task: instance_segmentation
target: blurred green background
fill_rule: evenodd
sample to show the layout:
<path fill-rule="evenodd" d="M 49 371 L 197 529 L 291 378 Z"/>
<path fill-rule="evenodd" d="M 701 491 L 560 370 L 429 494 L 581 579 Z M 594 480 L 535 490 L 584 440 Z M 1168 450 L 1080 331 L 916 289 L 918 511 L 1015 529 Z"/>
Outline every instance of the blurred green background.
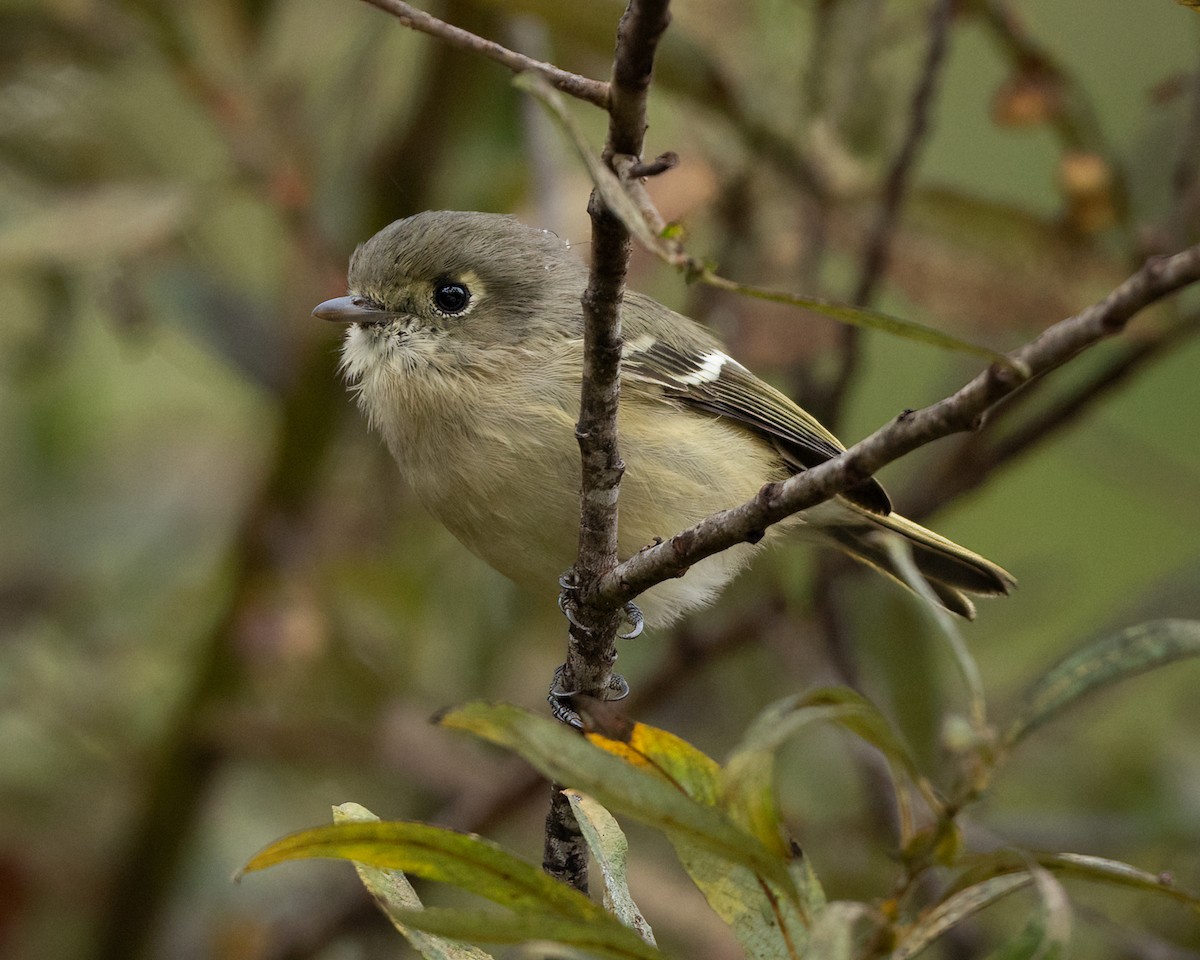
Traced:
<path fill-rule="evenodd" d="M 4 0 L 0 5 L 0 305 L 0 953 L 15 958 L 370 958 L 407 954 L 342 864 L 290 866 L 233 886 L 228 877 L 256 848 L 286 832 L 329 820 L 329 805 L 353 798 L 385 817 L 434 819 L 480 830 L 537 859 L 545 791 L 478 813 L 519 768 L 426 722 L 440 706 L 484 696 L 539 707 L 565 641 L 553 594 L 522 595 L 472 557 L 419 509 L 337 378 L 337 332 L 309 318 L 313 304 L 341 293 L 352 247 L 395 218 L 429 207 L 507 211 L 583 243 L 588 183 L 576 160 L 501 68 L 410 32 L 376 9 L 348 0 Z M 1148 254 L 1181 248 L 1200 234 L 1200 17 L 1168 0 L 1025 0 L 1016 32 L 996 20 L 997 4 L 961 3 L 934 115 L 878 306 L 1005 349 L 1102 296 Z M 927 4 L 904 0 L 678 2 L 652 98 L 648 152 L 679 151 L 681 166 L 650 185 L 665 214 L 686 226 L 689 248 L 736 278 L 848 300 L 883 170 L 899 144 L 926 39 Z M 995 715 L 1056 658 L 1090 637 L 1150 618 L 1200 616 L 1200 344 L 1181 336 L 1068 424 L 952 501 L 961 440 L 934 445 L 884 471 L 898 506 L 1009 568 L 1022 583 L 1013 598 L 986 603 L 966 634 L 980 661 Z M 638 713 L 719 757 L 766 702 L 853 670 L 862 689 L 895 716 L 936 778 L 950 776 L 941 726 L 964 702 L 955 674 L 928 623 L 902 590 L 801 548 L 774 551 L 677 639 L 654 635 L 622 647 L 621 672 L 649 692 Z M 969 819 L 968 840 L 982 848 L 1012 843 L 1122 858 L 1200 889 L 1200 673 L 1185 663 L 1101 696 L 1030 741 Z M 789 753 L 782 793 L 786 811 L 832 897 L 886 897 L 893 867 L 869 761 L 826 733 L 810 734 Z M 632 284 L 713 323 L 743 359 L 807 403 L 834 375 L 840 333 L 827 320 L 685 287 L 679 277 L 639 257 Z M 446 0 L 435 11 L 455 23 L 573 70 L 606 78 L 620 5 L 529 0 Z M 871 334 L 836 429 L 848 441 L 953 390 L 979 369 L 973 361 Z M 1140 897 L 1072 887 L 1081 912 L 1076 955 L 1182 957 L 1200 953 L 1195 917 Z M 661 842 L 634 830 L 633 891 L 668 946 L 692 958 L 737 955 Z M 1195 290 L 1059 374 L 1014 414 L 1017 424 L 1200 307 Z M 1013 927 L 1007 904 L 942 948 L 944 956 L 975 956 Z M 830 178 L 836 196 L 818 204 L 794 172 L 798 157 Z M 574 111 L 599 147 L 604 117 L 580 104 Z M 689 646 L 716 637 L 723 651 L 686 667 Z"/>

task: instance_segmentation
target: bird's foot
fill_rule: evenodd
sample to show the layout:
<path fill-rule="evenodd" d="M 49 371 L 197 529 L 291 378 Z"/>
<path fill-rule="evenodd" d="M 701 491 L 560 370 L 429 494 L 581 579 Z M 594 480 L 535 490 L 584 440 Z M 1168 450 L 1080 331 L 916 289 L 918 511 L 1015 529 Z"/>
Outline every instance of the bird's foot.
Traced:
<path fill-rule="evenodd" d="M 578 588 L 572 572 L 568 571 L 559 577 L 560 592 L 557 601 L 560 610 L 573 627 L 587 632 L 589 630 L 575 617 L 576 595 Z M 644 630 L 645 623 L 642 611 L 632 600 L 624 604 L 623 611 L 625 621 L 631 627 L 627 632 L 617 635 L 622 639 L 633 639 L 639 637 Z"/>
<path fill-rule="evenodd" d="M 547 698 L 553 716 L 561 722 L 582 729 L 583 725 L 580 715 L 570 704 L 570 699 L 580 692 L 566 688 L 563 683 L 564 666 L 560 666 L 555 672 Z M 629 684 L 619 674 L 611 674 L 603 699 L 607 701 L 622 700 L 630 694 Z"/>

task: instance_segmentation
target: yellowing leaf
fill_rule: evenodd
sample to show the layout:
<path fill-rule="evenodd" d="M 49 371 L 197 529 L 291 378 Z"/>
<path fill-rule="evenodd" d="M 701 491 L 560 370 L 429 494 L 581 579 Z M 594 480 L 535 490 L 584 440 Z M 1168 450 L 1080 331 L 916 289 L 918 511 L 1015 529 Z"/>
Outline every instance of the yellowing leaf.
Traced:
<path fill-rule="evenodd" d="M 641 723 L 634 723 L 623 740 L 590 731 L 586 735 L 588 741 L 638 767 L 655 772 L 697 802 L 709 805 L 716 804 L 720 768 L 716 762 L 686 741 L 670 732 Z"/>
<path fill-rule="evenodd" d="M 422 904 L 402 871 L 369 866 L 356 862 L 355 869 L 364 885 L 396 928 L 425 960 L 491 960 L 491 955 L 473 946 L 433 935 L 413 928 L 402 921 L 413 911 L 422 909 Z M 379 818 L 358 804 L 345 803 L 334 808 L 334 822 L 379 822 Z"/>
<path fill-rule="evenodd" d="M 402 907 L 403 895 L 389 903 L 387 913 L 396 925 L 453 940 L 511 943 L 553 941 L 613 960 L 661 960 L 662 954 L 589 898 L 484 839 L 424 824 L 357 819 L 290 835 L 260 851 L 243 869 L 246 873 L 289 860 L 317 857 L 345 858 L 376 869 L 402 870 L 432 880 L 448 883 L 507 907 L 510 911 L 415 909 Z M 478 960 L 482 955 L 473 952 L 461 955 L 464 960 Z"/>
<path fill-rule="evenodd" d="M 605 918 L 603 910 L 581 893 L 553 879 L 539 869 L 480 837 L 416 822 L 341 822 L 299 832 L 274 842 L 255 855 L 242 870 L 245 874 L 291 860 L 317 858 L 345 859 L 375 867 L 401 870 L 435 881 L 451 884 L 504 906 L 554 912 L 563 917 L 591 921 Z"/>
<path fill-rule="evenodd" d="M 549 778 L 593 796 L 609 810 L 633 817 L 666 833 L 670 839 L 693 843 L 728 862 L 741 865 L 773 883 L 790 898 L 798 897 L 784 861 L 767 850 L 755 837 L 738 827 L 720 810 L 692 799 L 678 784 L 642 764 L 635 766 L 596 746 L 559 723 L 507 704 L 472 703 L 443 715 L 443 725 L 464 730 L 517 752 Z"/>

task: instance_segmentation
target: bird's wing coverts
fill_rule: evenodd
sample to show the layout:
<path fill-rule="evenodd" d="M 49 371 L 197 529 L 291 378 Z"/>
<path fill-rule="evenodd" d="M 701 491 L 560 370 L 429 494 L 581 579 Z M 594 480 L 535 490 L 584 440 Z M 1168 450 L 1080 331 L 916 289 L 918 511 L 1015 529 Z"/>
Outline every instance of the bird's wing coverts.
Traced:
<path fill-rule="evenodd" d="M 651 337 L 635 337 L 627 344 L 622 363 L 623 374 L 632 381 L 657 386 L 665 396 L 714 415 L 736 421 L 772 442 L 795 472 L 815 466 L 841 454 L 845 448 L 825 427 L 785 396 L 716 348 L 695 351 Z M 878 482 L 873 479 L 842 493 L 844 497 L 873 512 L 887 514 L 891 509 L 890 499 Z"/>

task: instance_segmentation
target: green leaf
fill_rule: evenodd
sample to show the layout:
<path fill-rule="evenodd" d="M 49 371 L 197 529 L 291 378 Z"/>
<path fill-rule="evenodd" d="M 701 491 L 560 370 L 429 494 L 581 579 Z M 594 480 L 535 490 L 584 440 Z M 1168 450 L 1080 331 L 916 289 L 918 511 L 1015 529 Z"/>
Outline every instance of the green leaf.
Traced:
<path fill-rule="evenodd" d="M 874 908 L 864 903 L 848 901 L 832 901 L 818 915 L 812 928 L 807 955 L 815 960 L 853 960 L 866 954 L 866 946 L 877 937 L 880 929 L 886 923 Z"/>
<path fill-rule="evenodd" d="M 924 784 L 911 754 L 886 717 L 872 704 L 855 691 L 840 686 L 812 690 L 805 695 L 786 698 L 771 705 L 761 713 L 730 757 L 723 771 L 724 802 L 733 816 L 764 843 L 781 853 L 783 842 L 774 789 L 774 762 L 778 748 L 805 726 L 814 722 L 832 722 L 844 727 L 879 750 L 887 761 L 905 822 L 911 822 L 910 783 Z M 931 792 L 926 791 L 926 798 L 935 811 L 941 807 Z"/>
<path fill-rule="evenodd" d="M 1159 620 L 1131 627 L 1093 643 L 1070 655 L 1047 673 L 1021 698 L 1016 715 L 1005 735 L 1005 746 L 1014 746 L 1031 732 L 1086 695 L 1119 681 L 1184 658 L 1200 655 L 1200 622 L 1185 620 Z"/>
<path fill-rule="evenodd" d="M 1071 937 L 1072 913 L 1066 892 L 1050 872 L 1041 867 L 1029 864 L 1029 870 L 1039 897 L 1039 907 L 1030 917 L 1022 931 L 1005 942 L 1000 948 L 989 955 L 988 960 L 1060 960 L 1065 954 Z"/>
<path fill-rule="evenodd" d="M 794 960 L 806 955 L 811 915 L 803 898 L 798 903 L 793 897 L 781 895 L 778 887 L 742 865 L 733 864 L 704 847 L 677 836 L 669 836 L 679 860 L 712 909 L 730 928 L 749 960 Z"/>
<path fill-rule="evenodd" d="M 879 311 L 820 298 L 802 296 L 788 292 L 758 287 L 726 279 L 705 268 L 696 273 L 696 279 L 709 285 L 756 299 L 797 307 L 814 312 L 848 325 L 880 331 L 907 340 L 980 357 L 1008 368 L 1024 379 L 1030 377 L 1030 372 L 1005 354 L 983 345 L 977 344 L 930 326 Z"/>
<path fill-rule="evenodd" d="M 348 859 L 369 867 L 399 870 L 449 884 L 507 907 L 512 911 L 411 909 L 391 901 L 386 912 L 397 926 L 456 940 L 508 943 L 547 940 L 582 949 L 596 956 L 637 960 L 661 960 L 662 954 L 581 892 L 548 877 L 544 872 L 481 838 L 421 823 L 353 820 L 290 835 L 260 851 L 243 869 L 246 873 L 289 860 L 322 857 Z"/>
<path fill-rule="evenodd" d="M 422 904 L 402 871 L 373 867 L 355 861 L 354 866 L 361 881 L 397 929 L 425 960 L 491 960 L 491 955 L 473 946 L 430 934 L 413 928 L 402 922 L 400 917 L 422 908 Z M 354 803 L 345 803 L 333 808 L 334 822 L 379 822 L 379 818 L 363 807 Z"/>
<path fill-rule="evenodd" d="M 912 591 L 926 601 L 926 610 L 938 626 L 940 635 L 948 646 L 967 688 L 970 706 L 971 725 L 977 736 L 988 737 L 985 694 L 982 678 L 976 662 L 963 638 L 957 622 L 939 601 L 926 578 L 917 567 L 909 541 L 898 534 L 890 533 L 884 537 L 885 548 L 896 570 Z"/>
<path fill-rule="evenodd" d="M 727 861 L 744 866 L 775 884 L 793 899 L 798 896 L 783 860 L 771 854 L 755 837 L 736 826 L 723 812 L 690 798 L 677 780 L 628 751 L 628 745 L 614 740 L 605 741 L 613 750 L 623 750 L 625 759 L 594 744 L 607 738 L 593 736 L 591 743 L 557 722 L 505 704 L 472 703 L 444 714 L 441 722 L 447 727 L 464 730 L 517 752 L 549 778 L 591 795 L 610 810 L 633 817 L 666 833 L 671 838 L 695 844 Z"/>
<path fill-rule="evenodd" d="M 483 838 L 421 823 L 409 822 L 345 822 L 298 832 L 274 842 L 255 855 L 242 870 L 245 874 L 294 859 L 331 858 L 351 860 L 368 866 L 401 870 L 435 881 L 447 883 L 508 907 L 555 914 L 566 918 L 592 922 L 608 918 L 602 909 L 581 893 L 553 879 L 535 867 Z"/>
<path fill-rule="evenodd" d="M 442 908 L 430 908 L 422 910 L 399 911 L 397 915 L 400 922 L 429 934 L 447 938 L 502 944 L 512 944 L 542 941 L 578 949 L 593 956 L 615 960 L 664 960 L 664 955 L 610 915 L 604 913 L 601 922 L 565 918 L 559 915 L 537 911 L 524 911 L 512 913 Z"/>
<path fill-rule="evenodd" d="M 799 899 L 782 892 L 778 886 L 746 866 L 729 864 L 728 858 L 715 854 L 684 836 L 668 834 L 682 865 L 715 912 L 728 925 L 751 960 L 767 960 L 801 955 L 807 941 L 807 921 L 815 904 L 823 903 L 823 894 L 806 861 L 781 842 L 778 829 L 770 843 L 763 844 L 788 862 L 788 873 L 795 884 Z M 734 815 L 721 800 L 722 771 L 712 759 L 672 733 L 639 723 L 611 738 L 589 733 L 590 741 L 637 767 L 656 773 L 693 800 L 707 806 L 719 806 Z"/>
<path fill-rule="evenodd" d="M 564 791 L 570 803 L 577 822 L 603 876 L 605 887 L 605 906 L 624 924 L 636 932 L 649 944 L 656 945 L 651 927 L 635 903 L 629 891 L 627 871 L 628 845 L 626 838 L 618 823 L 603 806 L 591 798 L 574 790 Z"/>
<path fill-rule="evenodd" d="M 1026 871 L 994 877 L 956 892 L 929 910 L 902 933 L 897 946 L 889 956 L 889 960 L 904 960 L 915 955 L 947 931 L 965 919 L 1012 892 L 1032 882 L 1032 876 Z"/>
<path fill-rule="evenodd" d="M 1084 854 L 1003 850 L 964 859 L 965 868 L 951 886 L 952 890 L 975 884 L 989 878 L 1026 870 L 1031 861 L 1056 875 L 1153 893 L 1180 902 L 1200 912 L 1200 895 L 1177 886 L 1169 875 L 1154 874 L 1123 862 Z"/>

